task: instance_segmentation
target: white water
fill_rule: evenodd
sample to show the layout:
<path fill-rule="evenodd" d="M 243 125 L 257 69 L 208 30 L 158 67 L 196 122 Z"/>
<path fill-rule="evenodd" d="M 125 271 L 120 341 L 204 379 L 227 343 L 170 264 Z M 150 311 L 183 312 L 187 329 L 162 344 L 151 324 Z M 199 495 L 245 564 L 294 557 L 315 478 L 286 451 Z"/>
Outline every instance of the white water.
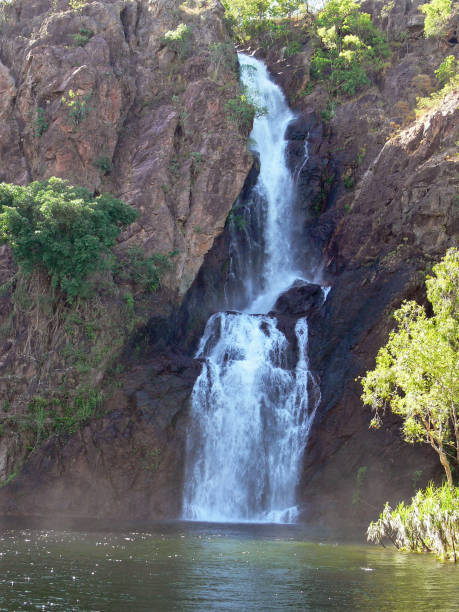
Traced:
<path fill-rule="evenodd" d="M 288 365 L 292 358 L 287 338 L 276 326 L 276 318 L 264 315 L 273 308 L 278 296 L 303 275 L 296 267 L 292 243 L 294 220 L 293 208 L 295 185 L 285 159 L 286 142 L 284 136 L 287 126 L 294 117 L 279 87 L 270 80 L 266 67 L 254 58 L 240 54 L 242 80 L 258 103 L 267 109 L 267 113 L 255 119 L 252 135 L 253 147 L 260 157 L 260 172 L 255 189 L 264 205 L 263 212 L 264 251 L 261 282 L 248 272 L 240 282 L 244 283 L 247 305 L 243 312 L 217 313 L 209 319 L 196 356 L 203 361 L 202 371 L 193 388 L 190 430 L 188 434 L 184 495 L 184 518 L 205 521 L 245 521 L 294 522 L 297 516 L 296 495 L 301 461 L 318 401 L 318 389 L 308 368 L 307 349 L 308 334 L 307 321 L 301 318 L 296 325 L 296 368 Z M 303 167 L 307 162 L 308 151 L 306 145 Z M 261 287 L 256 293 L 253 287 Z"/>
<path fill-rule="evenodd" d="M 272 308 L 278 296 L 288 288 L 302 274 L 295 267 L 292 245 L 293 223 L 292 207 L 294 198 L 294 182 L 285 160 L 286 142 L 284 135 L 288 125 L 295 117 L 287 104 L 282 91 L 271 79 L 265 65 L 257 59 L 240 54 L 242 80 L 258 104 L 267 110 L 266 114 L 255 119 L 251 137 L 254 151 L 258 153 L 260 160 L 260 174 L 255 188 L 266 202 L 264 235 L 265 239 L 265 257 L 262 275 L 262 292 L 252 300 L 246 311 L 253 313 L 266 313 Z"/>

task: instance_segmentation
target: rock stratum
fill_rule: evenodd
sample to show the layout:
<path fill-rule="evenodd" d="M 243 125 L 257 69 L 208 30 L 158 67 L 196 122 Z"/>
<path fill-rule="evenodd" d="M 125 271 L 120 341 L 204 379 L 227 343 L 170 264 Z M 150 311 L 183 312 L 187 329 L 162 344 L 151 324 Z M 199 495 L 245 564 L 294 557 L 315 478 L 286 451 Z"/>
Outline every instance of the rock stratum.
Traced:
<path fill-rule="evenodd" d="M 53 437 L 31 453 L 20 474 L 0 492 L 0 512 L 13 515 L 52 514 L 77 517 L 172 518 L 179 517 L 190 393 L 200 367 L 191 357 L 208 316 L 223 306 L 223 289 L 228 276 L 229 232 L 223 228 L 230 208 L 245 184 L 252 184 L 257 171 L 247 153 L 245 139 L 225 117 L 224 103 L 236 90 L 234 65 L 217 66 L 208 50 L 213 42 L 231 44 L 219 2 L 88 2 L 80 13 L 70 10 L 66 2 L 17 2 L 10 9 L 0 52 L 1 180 L 20 182 L 57 175 L 99 191 L 110 191 L 138 208 L 143 216 L 120 241 L 119 248 L 138 242 L 149 252 L 180 251 L 161 294 L 152 302 L 149 322 L 121 344 L 119 361 L 125 365 L 105 406 L 106 413 L 69 437 Z M 362 524 L 375 517 L 386 499 L 394 502 L 412 495 L 414 488 L 441 476 L 435 454 L 427 447 L 412 447 L 403 442 L 396 417 L 388 417 L 380 431 L 369 431 L 370 414 L 361 404 L 358 377 L 374 366 L 375 355 L 394 325 L 390 314 L 406 298 L 425 301 L 424 274 L 458 240 L 458 90 L 416 120 L 413 111 L 418 94 L 446 54 L 457 55 L 457 12 L 453 14 L 448 35 L 434 43 L 423 38 L 418 4 L 398 1 L 382 16 L 382 2 L 366 2 L 365 7 L 391 41 L 391 61 L 372 87 L 336 106 L 334 115 L 324 122 L 320 116 L 326 93 L 318 87 L 309 95 L 299 95 L 308 83 L 312 42 L 306 35 L 301 51 L 285 59 L 281 48 L 261 52 L 299 115 L 288 131 L 288 156 L 293 169 L 299 167 L 308 137 L 310 160 L 297 178 L 305 258 L 323 262 L 323 277 L 332 288 L 323 306 L 317 299 L 318 289 L 297 286 L 278 300 L 275 313 L 289 338 L 297 317 L 309 311 L 310 363 L 320 383 L 322 397 L 308 445 L 298 496 L 305 521 L 324 524 Z M 194 40 L 188 55 L 181 59 L 162 42 L 163 34 L 183 22 L 191 26 Z M 63 98 L 70 90 L 90 97 L 87 121 L 81 129 L 70 128 Z M 13 442 L 0 440 L 0 477 L 6 478 L 14 465 Z M 3 379 L 23 362 L 11 346 L 11 360 L 4 358 Z M 37 108 L 45 109 L 48 128 L 38 139 L 35 124 Z M 14 272 L 8 250 L 3 248 L 0 272 L 4 280 Z M 71 37 L 83 28 L 95 32 L 87 44 L 74 47 Z M 93 164 L 106 155 L 114 170 L 103 176 Z M 34 368 L 29 364 L 22 375 L 33 381 Z M 1 316 L 8 315 L 8 298 L 3 298 Z"/>

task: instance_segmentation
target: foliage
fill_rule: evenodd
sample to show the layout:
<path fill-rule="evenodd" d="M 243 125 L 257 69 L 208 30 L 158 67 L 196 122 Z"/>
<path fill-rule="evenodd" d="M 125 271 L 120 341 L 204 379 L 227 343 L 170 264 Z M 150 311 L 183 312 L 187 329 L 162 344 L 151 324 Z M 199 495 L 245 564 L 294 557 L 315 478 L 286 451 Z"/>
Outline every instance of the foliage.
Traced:
<path fill-rule="evenodd" d="M 241 38 L 250 38 L 250 35 L 254 33 L 261 23 L 267 18 L 271 4 L 270 0 L 222 0 L 227 14 L 230 19 L 236 31 Z"/>
<path fill-rule="evenodd" d="M 71 302 L 74 297 L 88 295 L 88 277 L 101 266 L 101 258 L 113 247 L 121 229 L 134 221 L 138 216 L 138 212 L 121 201 L 108 194 L 95 197 L 85 188 L 71 186 L 66 182 L 55 177 L 43 182 L 34 182 L 26 187 L 8 184 L 0 184 L 0 241 L 10 244 L 17 264 L 27 273 L 37 268 L 44 270 L 50 277 L 53 289 L 59 287 Z"/>
<path fill-rule="evenodd" d="M 388 18 L 395 6 L 395 0 L 390 0 L 389 2 L 385 2 L 381 8 L 380 14 L 382 19 Z"/>
<path fill-rule="evenodd" d="M 88 113 L 91 109 L 88 105 L 88 103 L 93 93 L 85 94 L 76 93 L 72 90 L 69 90 L 68 97 L 62 96 L 62 102 L 68 109 L 68 113 L 72 124 L 77 127 L 85 120 Z"/>
<path fill-rule="evenodd" d="M 254 119 L 262 116 L 266 114 L 267 110 L 265 107 L 260 106 L 252 96 L 247 87 L 241 85 L 242 93 L 240 96 L 227 100 L 224 107 L 226 113 L 227 119 L 237 127 L 244 135 L 248 136 L 250 132 Z"/>
<path fill-rule="evenodd" d="M 426 111 L 439 105 L 449 93 L 456 90 L 459 86 L 459 81 L 458 62 L 453 63 L 448 56 L 440 65 L 438 69 L 435 72 L 436 76 L 440 83 L 443 83 L 443 87 L 439 90 L 432 93 L 429 96 L 417 98 L 416 115 L 419 115 Z"/>
<path fill-rule="evenodd" d="M 76 12 L 80 12 L 84 9 L 87 4 L 87 0 L 69 0 L 69 8 Z"/>
<path fill-rule="evenodd" d="M 352 170 L 350 168 L 350 170 L 343 174 L 342 176 L 343 182 L 345 189 L 350 190 L 353 188 L 354 184 L 354 178 L 352 174 Z"/>
<path fill-rule="evenodd" d="M 92 30 L 82 27 L 78 33 L 72 35 L 73 43 L 74 47 L 79 46 L 84 47 L 89 41 L 93 37 L 94 33 Z"/>
<path fill-rule="evenodd" d="M 405 505 L 402 501 L 394 511 L 387 503 L 378 520 L 370 524 L 367 533 L 368 541 L 384 544 L 384 540 L 388 539 L 400 550 L 416 552 L 432 552 L 444 560 L 457 561 L 457 550 L 459 546 L 459 487 L 451 487 L 446 484 L 436 489 L 431 483 L 425 490 L 420 490 L 413 498 L 410 505 Z"/>
<path fill-rule="evenodd" d="M 227 18 L 233 27 L 237 39 L 241 42 L 243 42 L 261 34 L 267 33 L 271 40 L 277 40 L 283 38 L 287 38 L 291 33 L 291 29 L 288 24 L 283 24 L 282 19 L 289 19 L 298 14 L 306 10 L 306 3 L 301 0 L 223 0 Z"/>
<path fill-rule="evenodd" d="M 162 39 L 162 43 L 167 46 L 182 59 L 188 54 L 190 48 L 191 28 L 184 23 L 180 23 L 175 30 L 171 30 L 165 33 Z"/>
<path fill-rule="evenodd" d="M 172 252 L 168 254 L 154 254 L 147 257 L 140 246 L 131 246 L 126 252 L 124 256 L 119 263 L 115 275 L 115 279 L 119 282 L 132 282 L 139 287 L 141 291 L 145 291 L 152 292 L 158 289 L 162 275 L 170 268 L 171 262 L 171 258 L 175 256 L 177 252 Z"/>
<path fill-rule="evenodd" d="M 48 130 L 49 124 L 46 118 L 46 110 L 42 107 L 38 107 L 36 111 L 36 115 L 34 123 L 36 137 L 40 137 Z"/>
<path fill-rule="evenodd" d="M 447 84 L 458 74 L 459 70 L 459 61 L 452 55 L 448 55 L 443 61 L 435 71 L 435 75 L 439 83 L 443 86 Z"/>
<path fill-rule="evenodd" d="M 385 59 L 389 54 L 388 46 L 382 34 L 373 24 L 369 14 L 361 12 L 359 4 L 354 0 L 330 0 L 317 16 L 316 25 L 317 35 L 321 44 L 312 57 L 310 70 L 312 79 L 323 83 L 331 96 L 348 95 L 353 95 L 371 82 L 370 76 L 375 74 L 383 68 Z"/>
<path fill-rule="evenodd" d="M 100 172 L 101 174 L 106 175 L 110 173 L 112 169 L 112 164 L 111 159 L 107 156 L 101 156 L 95 160 L 93 164 Z"/>
<path fill-rule="evenodd" d="M 218 42 L 213 42 L 209 44 L 209 51 L 212 63 L 215 70 L 214 78 L 217 79 L 221 68 L 227 68 L 235 72 L 237 68 L 237 58 L 234 47 L 232 43 Z"/>
<path fill-rule="evenodd" d="M 431 1 L 420 6 L 420 10 L 425 14 L 424 33 L 426 37 L 440 37 L 445 34 L 445 33 L 451 12 L 451 0 L 429 0 Z"/>
<path fill-rule="evenodd" d="M 73 398 L 46 398 L 35 396 L 29 404 L 26 418 L 27 424 L 36 434 L 35 446 L 39 445 L 43 440 L 54 434 L 61 435 L 70 435 L 82 427 L 91 418 L 99 415 L 102 404 L 103 397 L 100 391 L 91 388 L 87 389 L 80 389 Z"/>
<path fill-rule="evenodd" d="M 459 461 L 459 360 L 459 250 L 452 248 L 433 269 L 433 275 L 426 279 L 428 301 L 432 304 L 433 316 L 428 317 L 423 307 L 412 301 L 404 303 L 394 314 L 399 327 L 392 332 L 386 345 L 378 352 L 375 370 L 368 372 L 362 382 L 364 392 L 362 396 L 364 403 L 370 405 L 375 414 L 371 426 L 380 427 L 382 414 L 388 406 L 403 419 L 403 432 L 405 440 L 410 443 L 423 442 L 430 444 L 438 454 L 450 485 L 452 484 L 451 462 L 457 466 Z"/>

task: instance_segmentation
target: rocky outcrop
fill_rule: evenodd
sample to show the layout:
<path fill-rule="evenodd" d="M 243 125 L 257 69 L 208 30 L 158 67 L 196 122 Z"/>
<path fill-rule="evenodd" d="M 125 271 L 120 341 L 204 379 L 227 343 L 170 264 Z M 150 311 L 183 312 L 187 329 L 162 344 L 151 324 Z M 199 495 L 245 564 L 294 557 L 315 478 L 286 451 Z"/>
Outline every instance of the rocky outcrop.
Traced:
<path fill-rule="evenodd" d="M 116 389 L 106 404 L 107 415 L 91 422 L 71 436 L 53 437 L 31 454 L 23 470 L 9 486 L 0 491 L 0 514 L 18 516 L 39 516 L 58 515 L 67 517 L 118 518 L 145 520 L 179 518 L 181 510 L 184 450 L 187 427 L 187 405 L 194 381 L 199 372 L 199 364 L 176 355 L 163 355 L 150 359 L 148 366 L 134 367 L 127 377 L 121 377 L 122 388 Z"/>
<path fill-rule="evenodd" d="M 169 287 L 183 295 L 192 282 L 215 238 L 222 230 L 228 212 L 241 189 L 251 163 L 244 139 L 226 116 L 225 101 L 238 92 L 234 49 L 223 22 L 223 8 L 219 2 L 181 4 L 164 0 L 155 3 L 114 0 L 82 2 L 79 10 L 72 9 L 67 0 L 15 0 L 6 11 L 0 51 L 0 117 L 2 121 L 0 147 L 2 157 L 1 180 L 20 183 L 57 176 L 99 192 L 110 191 L 139 209 L 143 215 L 123 238 L 122 245 L 141 244 L 148 253 L 178 251 L 175 270 L 168 280 Z M 162 37 L 182 23 L 188 27 L 182 49 L 170 48 Z M 212 45 L 221 45 L 222 58 L 212 55 Z"/>

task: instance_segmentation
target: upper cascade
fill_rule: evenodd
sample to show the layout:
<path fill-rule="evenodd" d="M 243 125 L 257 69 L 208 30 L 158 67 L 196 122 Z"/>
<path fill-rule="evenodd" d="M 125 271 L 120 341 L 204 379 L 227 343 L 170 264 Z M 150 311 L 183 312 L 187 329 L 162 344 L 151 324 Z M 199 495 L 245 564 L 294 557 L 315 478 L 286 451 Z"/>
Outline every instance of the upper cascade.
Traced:
<path fill-rule="evenodd" d="M 271 309 L 279 295 L 291 286 L 294 281 L 302 276 L 296 265 L 292 239 L 295 220 L 293 212 L 294 194 L 294 181 L 286 162 L 286 150 L 287 142 L 284 137 L 288 125 L 295 117 L 288 105 L 282 90 L 272 81 L 265 65 L 255 58 L 244 54 L 238 54 L 241 68 L 241 80 L 260 111 L 259 116 L 255 120 L 250 137 L 253 151 L 260 157 L 260 173 L 254 189 L 263 203 L 265 253 L 261 274 L 261 292 L 255 295 L 249 293 L 247 297 L 249 301 L 244 311 L 251 313 L 266 313 Z M 245 283 L 251 286 L 251 278 L 246 278 Z"/>

